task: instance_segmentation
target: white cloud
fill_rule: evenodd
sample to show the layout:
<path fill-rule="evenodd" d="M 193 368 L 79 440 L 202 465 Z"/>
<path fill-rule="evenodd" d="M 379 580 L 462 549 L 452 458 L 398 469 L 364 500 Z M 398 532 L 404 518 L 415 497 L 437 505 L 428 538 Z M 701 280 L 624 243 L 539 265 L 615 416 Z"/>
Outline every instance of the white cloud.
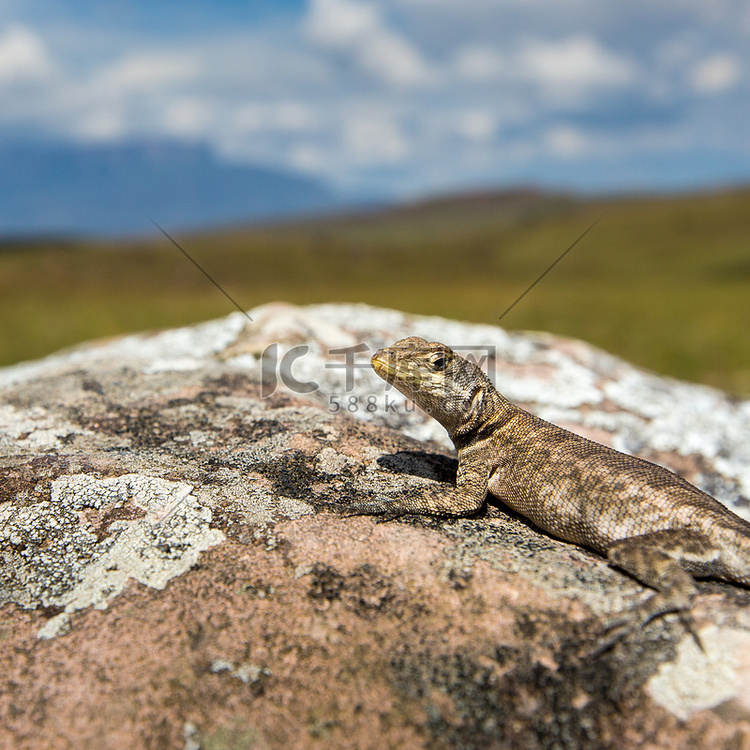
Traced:
<path fill-rule="evenodd" d="M 214 126 L 215 114 L 208 102 L 201 98 L 193 96 L 186 96 L 168 100 L 165 104 L 162 116 L 162 122 L 167 133 L 174 136 L 193 139 L 203 137 L 209 134 Z"/>
<path fill-rule="evenodd" d="M 409 154 L 409 145 L 403 130 L 398 124 L 395 117 L 384 112 L 367 108 L 346 115 L 342 124 L 343 146 L 349 158 L 359 166 L 392 165 L 402 162 Z"/>
<path fill-rule="evenodd" d="M 91 111 L 79 113 L 75 120 L 72 130 L 77 136 L 87 140 L 100 141 L 110 141 L 126 136 L 128 131 L 126 119 L 119 109 L 109 107 L 107 108 L 96 108 Z"/>
<path fill-rule="evenodd" d="M 634 67 L 631 62 L 605 49 L 596 39 L 585 36 L 574 36 L 558 42 L 535 40 L 530 41 L 524 46 L 519 61 L 523 74 L 538 83 L 550 87 L 560 86 L 582 88 L 613 86 L 620 86 L 630 83 L 634 77 Z"/>
<path fill-rule="evenodd" d="M 383 83 L 406 87 L 430 85 L 435 79 L 434 73 L 417 48 L 404 37 L 388 27 L 379 8 L 373 3 L 367 3 L 356 0 L 312 0 L 306 26 L 309 38 L 323 48 L 343 53 L 361 69 L 373 75 Z"/>
<path fill-rule="evenodd" d="M 599 41 L 592 37 L 578 35 L 555 41 L 542 40 L 537 38 L 518 40 L 502 49 L 483 43 L 474 43 L 460 47 L 453 58 L 451 67 L 458 79 L 471 85 L 522 86 L 531 84 L 542 91 L 549 99 L 575 101 L 592 92 L 607 88 L 620 88 L 634 82 L 636 69 L 632 62 L 606 49 Z"/>
<path fill-rule="evenodd" d="M 738 82 L 740 78 L 741 67 L 739 61 L 730 54 L 718 54 L 700 61 L 690 70 L 689 78 L 692 86 L 697 92 L 707 94 L 714 94 L 726 91 L 734 87 Z"/>
<path fill-rule="evenodd" d="M 330 156 L 324 149 L 312 143 L 303 142 L 293 146 L 288 155 L 288 163 L 290 167 L 303 171 L 320 174 L 325 174 L 330 163 Z"/>
<path fill-rule="evenodd" d="M 200 71 L 199 61 L 193 56 L 185 53 L 155 52 L 147 52 L 130 55 L 105 68 L 100 75 L 101 84 L 111 90 L 127 93 L 138 91 L 146 92 L 160 89 L 178 83 L 186 82 L 196 79 Z"/>
<path fill-rule="evenodd" d="M 46 99 L 47 112 L 57 119 L 56 126 L 79 138 L 102 141 L 123 139 L 129 136 L 145 134 L 185 137 L 210 137 L 215 130 L 215 118 L 210 109 L 210 99 L 188 91 L 200 80 L 201 68 L 199 55 L 185 52 L 156 51 L 120 54 L 115 60 L 106 62 L 84 75 L 73 76 L 61 69 L 55 85 L 48 88 Z"/>
<path fill-rule="evenodd" d="M 502 56 L 494 49 L 486 45 L 474 44 L 461 48 L 455 58 L 454 66 L 460 77 L 472 81 L 487 81 L 495 79 L 506 71 L 506 63 Z"/>
<path fill-rule="evenodd" d="M 25 82 L 46 78 L 51 72 L 53 67 L 50 57 L 41 38 L 28 28 L 18 25 L 12 25 L 4 30 L 0 37 L 0 83 Z"/>
<path fill-rule="evenodd" d="M 236 110 L 232 122 L 239 129 L 246 132 L 273 131 L 289 133 L 307 133 L 319 124 L 320 119 L 314 110 L 306 104 L 298 101 L 283 101 L 268 103 L 245 103 Z"/>
<path fill-rule="evenodd" d="M 470 141 L 485 141 L 491 138 L 496 132 L 498 125 L 495 117 L 484 111 L 475 110 L 460 113 L 457 125 L 457 132 Z"/>
<path fill-rule="evenodd" d="M 389 32 L 383 31 L 372 36 L 362 47 L 360 51 L 360 59 L 364 68 L 380 76 L 386 82 L 404 87 L 428 85 L 434 81 L 433 73 L 415 48 L 410 45 L 404 38 Z"/>
<path fill-rule="evenodd" d="M 382 31 L 380 10 L 373 4 L 348 0 L 312 0 L 306 26 L 311 37 L 323 45 L 333 47 L 347 47 Z"/>
<path fill-rule="evenodd" d="M 578 129 L 569 126 L 559 125 L 548 129 L 544 136 L 544 142 L 547 149 L 554 156 L 571 159 L 581 156 L 586 152 L 589 144 L 587 139 L 583 133 Z"/>

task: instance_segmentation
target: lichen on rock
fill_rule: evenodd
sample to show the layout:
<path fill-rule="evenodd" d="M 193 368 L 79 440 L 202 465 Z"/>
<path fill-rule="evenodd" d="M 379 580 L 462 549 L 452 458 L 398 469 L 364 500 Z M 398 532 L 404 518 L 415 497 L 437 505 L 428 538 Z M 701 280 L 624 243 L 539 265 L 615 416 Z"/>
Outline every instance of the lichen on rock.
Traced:
<path fill-rule="evenodd" d="M 61 475 L 51 483 L 51 498 L 16 509 L 8 505 L 0 509 L 0 537 L 4 551 L 2 564 L 6 578 L 15 584 L 5 591 L 6 599 L 22 605 L 60 608 L 69 613 L 88 606 L 103 607 L 126 586 L 130 579 L 155 588 L 163 588 L 170 579 L 188 570 L 196 561 L 200 553 L 223 540 L 223 532 L 209 527 L 211 511 L 197 502 L 189 484 L 135 474 L 103 479 L 86 474 Z"/>

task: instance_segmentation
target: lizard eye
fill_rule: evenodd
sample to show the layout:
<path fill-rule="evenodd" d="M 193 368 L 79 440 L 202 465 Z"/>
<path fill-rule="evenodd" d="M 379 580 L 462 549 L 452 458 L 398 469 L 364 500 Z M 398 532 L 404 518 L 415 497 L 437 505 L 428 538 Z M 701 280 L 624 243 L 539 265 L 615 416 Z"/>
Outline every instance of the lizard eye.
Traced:
<path fill-rule="evenodd" d="M 430 359 L 430 365 L 433 370 L 438 371 L 442 371 L 446 369 L 447 363 L 447 358 L 442 354 L 434 354 Z"/>

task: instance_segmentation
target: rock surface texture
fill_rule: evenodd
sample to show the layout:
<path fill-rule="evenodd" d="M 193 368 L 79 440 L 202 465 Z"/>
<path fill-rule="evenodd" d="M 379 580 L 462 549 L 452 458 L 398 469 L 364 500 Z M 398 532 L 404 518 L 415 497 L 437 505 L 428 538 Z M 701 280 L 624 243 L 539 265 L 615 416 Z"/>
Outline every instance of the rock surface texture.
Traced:
<path fill-rule="evenodd" d="M 385 524 L 368 517 L 341 517 L 333 507 L 357 497 L 428 491 L 433 482 L 452 482 L 456 469 L 444 430 L 412 408 L 369 369 L 373 351 L 409 334 L 437 340 L 483 360 L 501 393 L 542 417 L 614 447 L 666 465 L 750 518 L 750 405 L 709 389 L 649 375 L 580 342 L 359 306 L 329 305 L 299 308 L 277 303 L 199 326 L 96 343 L 0 371 L 0 740 L 2 748 L 475 748 L 750 748 L 750 590 L 716 582 L 702 582 L 694 614 L 703 652 L 674 616 L 662 617 L 602 654 L 591 653 L 606 617 L 644 596 L 644 589 L 593 553 L 548 537 L 494 503 L 477 517 L 464 519 L 406 518 Z"/>

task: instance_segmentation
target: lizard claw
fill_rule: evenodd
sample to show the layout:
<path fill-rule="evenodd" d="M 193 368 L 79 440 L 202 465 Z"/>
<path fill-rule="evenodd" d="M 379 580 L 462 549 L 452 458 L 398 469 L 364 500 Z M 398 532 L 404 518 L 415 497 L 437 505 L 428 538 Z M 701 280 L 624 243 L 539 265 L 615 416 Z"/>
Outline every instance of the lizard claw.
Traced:
<path fill-rule="evenodd" d="M 585 650 L 581 656 L 584 658 L 595 658 L 607 652 L 636 629 L 635 623 L 621 622 L 616 624 L 605 624 L 604 634 L 596 639 L 593 645 Z"/>
<path fill-rule="evenodd" d="M 678 613 L 682 624 L 685 629 L 690 635 L 700 650 L 705 654 L 706 651 L 698 633 L 695 627 L 695 620 L 690 612 L 682 611 Z"/>
<path fill-rule="evenodd" d="M 593 659 L 601 656 L 639 629 L 640 619 L 633 614 L 638 608 L 634 608 L 605 619 L 603 626 L 603 634 L 594 637 L 593 643 L 585 646 L 579 651 L 578 656 L 581 660 Z"/>
<path fill-rule="evenodd" d="M 390 501 L 375 499 L 371 500 L 359 501 L 342 507 L 342 513 L 344 516 L 367 515 L 374 515 L 379 516 L 378 521 L 387 521 L 404 515 L 408 512 L 402 508 L 394 501 Z"/>

